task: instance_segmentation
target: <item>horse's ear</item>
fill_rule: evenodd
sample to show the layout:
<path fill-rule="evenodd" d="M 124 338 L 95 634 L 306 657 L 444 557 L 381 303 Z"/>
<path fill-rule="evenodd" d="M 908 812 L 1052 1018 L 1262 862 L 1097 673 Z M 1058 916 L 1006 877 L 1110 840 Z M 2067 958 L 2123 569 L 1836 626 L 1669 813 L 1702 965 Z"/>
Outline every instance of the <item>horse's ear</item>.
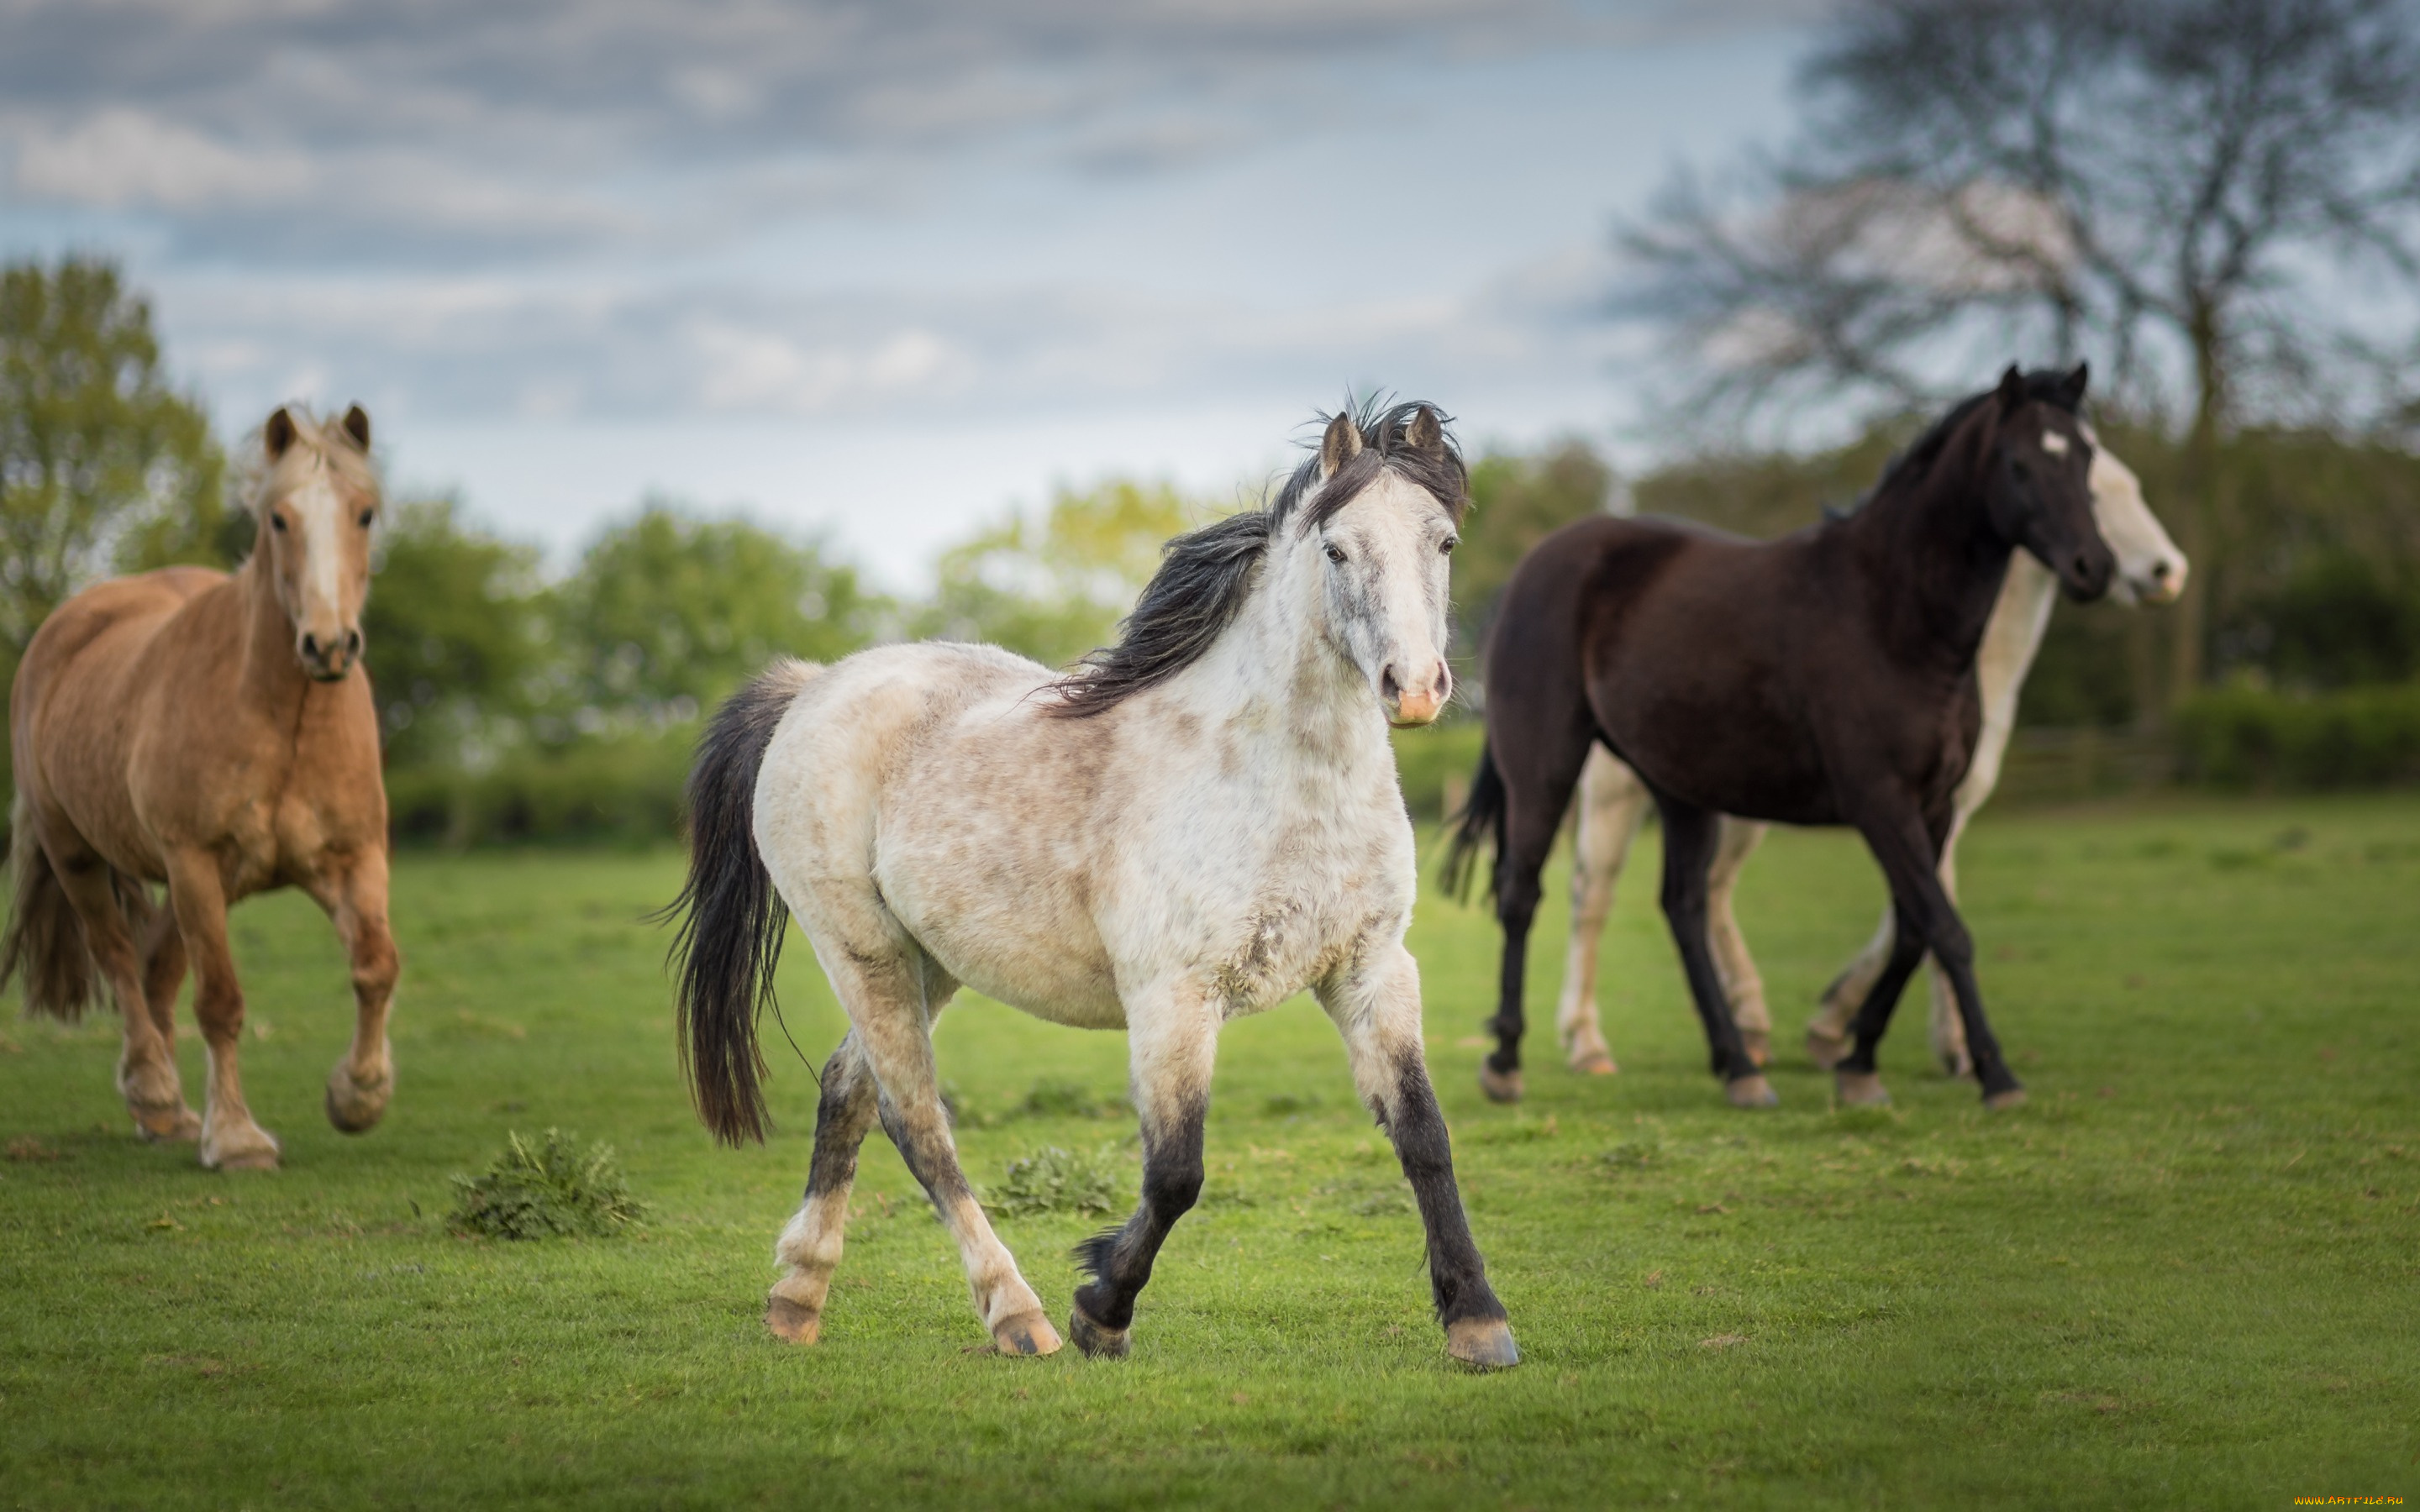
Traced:
<path fill-rule="evenodd" d="M 2011 411 L 2023 406 L 2026 400 L 2026 387 L 2022 371 L 2017 364 L 2011 363 L 2002 377 L 1996 392 L 1997 397 L 2003 411 Z"/>
<path fill-rule="evenodd" d="M 1443 440 L 1442 427 L 1435 411 L 1425 404 L 1417 406 L 1405 428 L 1404 439 L 1407 445 L 1419 452 L 1434 453 L 1442 450 Z"/>
<path fill-rule="evenodd" d="M 1320 455 L 1323 475 L 1332 477 L 1347 463 L 1361 452 L 1363 443 L 1358 424 L 1350 413 L 1341 411 L 1330 421 L 1324 434 Z"/>
<path fill-rule="evenodd" d="M 2088 385 L 2088 363 L 2080 360 L 2075 368 L 2061 380 L 2059 392 L 2063 407 L 2072 410 L 2079 409 Z"/>
<path fill-rule="evenodd" d="M 263 442 L 266 455 L 271 463 L 281 458 L 293 443 L 297 435 L 295 424 L 286 409 L 281 407 L 271 413 L 263 428 Z"/>
<path fill-rule="evenodd" d="M 360 405 L 356 404 L 349 407 L 341 422 L 342 429 L 361 451 L 367 454 L 370 444 L 371 429 L 369 417 Z"/>

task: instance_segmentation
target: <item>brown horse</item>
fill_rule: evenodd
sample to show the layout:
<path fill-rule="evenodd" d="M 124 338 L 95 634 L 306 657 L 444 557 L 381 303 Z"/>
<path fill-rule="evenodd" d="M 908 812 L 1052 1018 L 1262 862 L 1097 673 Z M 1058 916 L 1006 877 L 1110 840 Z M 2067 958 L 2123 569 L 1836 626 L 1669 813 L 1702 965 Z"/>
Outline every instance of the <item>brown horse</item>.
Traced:
<path fill-rule="evenodd" d="M 339 1131 L 365 1132 L 383 1115 L 394 1080 L 384 1025 L 400 964 L 387 924 L 386 808 L 373 694 L 358 658 L 380 492 L 368 460 L 369 418 L 356 406 L 336 424 L 281 409 L 263 426 L 261 479 L 251 499 L 259 544 L 235 575 L 182 566 L 100 583 L 60 606 L 36 633 L 11 690 L 14 908 L 0 951 L 0 986 L 22 970 L 26 1011 L 74 1020 L 105 982 L 124 1022 L 117 1084 L 145 1138 L 198 1139 L 204 1166 L 273 1169 L 281 1148 L 248 1110 L 237 1070 L 244 1004 L 227 941 L 226 907 L 256 891 L 299 885 L 329 913 L 350 958 L 357 1010 L 354 1041 L 328 1081 L 326 1112 Z M 198 1119 L 185 1103 L 174 1054 L 174 1004 L 189 962 L 198 981 L 194 1010 L 211 1059 L 206 1111 Z M 166 885 L 166 910 L 152 903 L 153 883 Z"/>

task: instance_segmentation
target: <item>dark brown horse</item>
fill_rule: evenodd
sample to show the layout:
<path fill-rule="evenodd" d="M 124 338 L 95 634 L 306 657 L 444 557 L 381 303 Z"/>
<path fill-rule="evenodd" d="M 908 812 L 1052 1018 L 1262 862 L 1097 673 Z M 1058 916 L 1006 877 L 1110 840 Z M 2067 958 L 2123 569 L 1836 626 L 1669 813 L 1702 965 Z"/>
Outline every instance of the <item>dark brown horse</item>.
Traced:
<path fill-rule="evenodd" d="M 1835 1071 L 1844 1103 L 1884 1103 L 1874 1053 L 1905 982 L 1929 948 L 1949 976 L 1987 1106 L 2010 1107 L 2024 1097 L 1988 1026 L 1973 970 L 1971 940 L 1935 871 L 1981 721 L 1975 659 L 2014 549 L 2031 551 L 2075 599 L 2098 598 L 2110 583 L 2115 559 L 2096 530 L 2086 476 L 2093 448 L 2077 417 L 2087 372 L 2007 374 L 1997 388 L 1959 404 L 1888 469 L 1865 507 L 1768 544 L 1668 521 L 1599 517 L 1574 524 L 1543 541 L 1513 573 L 1483 658 L 1487 739 L 1447 870 L 1457 887 L 1482 839 L 1497 845 L 1494 889 L 1505 940 L 1495 1049 L 1481 1071 L 1482 1088 L 1499 1102 L 1519 1097 L 1525 952 L 1543 868 L 1592 742 L 1602 741 L 1640 775 L 1667 826 L 1662 901 L 1713 1055 L 1734 1104 L 1770 1105 L 1776 1098 L 1742 1043 L 1707 943 L 1707 878 L 1721 815 L 1858 828 L 1888 879 L 1897 926 L 1892 955 L 1854 1021 L 1854 1046 Z"/>

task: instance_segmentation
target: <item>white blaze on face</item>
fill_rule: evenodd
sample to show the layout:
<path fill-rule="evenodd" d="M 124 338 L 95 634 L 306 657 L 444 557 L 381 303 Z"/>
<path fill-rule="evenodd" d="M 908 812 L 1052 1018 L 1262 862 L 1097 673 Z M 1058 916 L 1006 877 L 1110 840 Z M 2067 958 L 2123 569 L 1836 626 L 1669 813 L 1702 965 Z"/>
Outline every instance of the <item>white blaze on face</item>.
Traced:
<path fill-rule="evenodd" d="M 2040 443 L 2043 450 L 2051 455 L 2063 456 L 2069 453 L 2070 444 L 2066 436 L 2056 431 L 2047 430 L 2042 435 Z"/>
<path fill-rule="evenodd" d="M 344 633 L 342 601 L 342 500 L 323 464 L 316 461 L 313 471 L 284 501 L 293 515 L 302 548 L 299 630 L 316 635 L 323 646 L 340 640 Z"/>

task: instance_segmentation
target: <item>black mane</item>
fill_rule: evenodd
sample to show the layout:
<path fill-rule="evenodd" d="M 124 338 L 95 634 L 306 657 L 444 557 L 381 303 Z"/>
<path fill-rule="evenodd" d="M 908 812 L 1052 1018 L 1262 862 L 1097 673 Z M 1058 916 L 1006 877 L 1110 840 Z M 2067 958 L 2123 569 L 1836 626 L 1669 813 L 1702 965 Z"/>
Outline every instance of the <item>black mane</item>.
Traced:
<path fill-rule="evenodd" d="M 1861 505 L 1900 483 L 1919 481 L 1929 471 L 1961 425 L 1978 407 L 1997 396 L 1997 387 L 1961 400 L 1887 465 L 1873 488 L 1859 501 Z M 2022 375 L 2026 400 L 2047 403 L 2071 414 L 2077 412 L 2067 388 L 2069 375 L 2055 370 L 2037 369 Z"/>
<path fill-rule="evenodd" d="M 1078 669 L 1055 683 L 1052 714 L 1088 717 L 1168 679 L 1204 655 L 1237 614 L 1250 591 L 1254 570 L 1282 529 L 1293 523 L 1309 530 L 1325 522 L 1387 472 L 1394 472 L 1435 497 L 1458 524 L 1468 504 L 1467 470 L 1450 434 L 1435 451 L 1407 444 L 1406 430 L 1423 409 L 1435 416 L 1441 428 L 1450 420 L 1435 407 L 1412 401 L 1384 408 L 1372 399 L 1352 415 L 1363 444 L 1303 511 L 1304 501 L 1322 481 L 1317 449 L 1298 466 L 1265 507 L 1238 514 L 1168 542 L 1161 565 L 1123 624 L 1117 643 L 1087 654 Z"/>

